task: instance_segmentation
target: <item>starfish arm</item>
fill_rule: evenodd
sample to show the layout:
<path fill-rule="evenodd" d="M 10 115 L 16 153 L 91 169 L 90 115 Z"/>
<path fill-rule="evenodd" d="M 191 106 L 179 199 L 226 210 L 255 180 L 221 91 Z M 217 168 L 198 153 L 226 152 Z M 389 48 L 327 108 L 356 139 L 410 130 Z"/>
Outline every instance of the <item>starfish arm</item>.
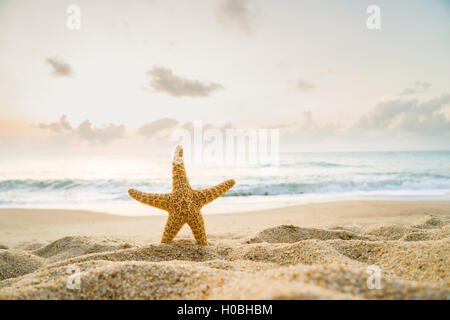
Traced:
<path fill-rule="evenodd" d="M 184 165 L 183 155 L 183 151 L 182 147 L 178 145 L 178 146 L 175 147 L 173 159 L 173 168 L 172 172 L 173 176 L 173 191 L 180 189 L 187 186 L 190 187 L 186 173 Z"/>
<path fill-rule="evenodd" d="M 170 243 L 175 237 L 186 222 L 181 219 L 180 218 L 180 217 L 169 213 L 169 216 L 166 223 L 161 242 L 164 243 Z"/>
<path fill-rule="evenodd" d="M 235 182 L 234 180 L 228 180 L 226 181 L 221 183 L 213 187 L 203 189 L 199 190 L 194 190 L 194 195 L 200 205 L 203 206 L 211 202 L 225 193 L 231 188 L 234 186 Z"/>
<path fill-rule="evenodd" d="M 199 212 L 199 214 L 189 218 L 187 222 L 193 234 L 197 244 L 202 245 L 207 245 L 207 240 L 204 222 L 202 215 Z"/>
<path fill-rule="evenodd" d="M 147 193 L 132 189 L 131 188 L 128 192 L 131 197 L 136 200 L 147 205 L 148 205 L 164 210 L 169 210 L 170 194 Z"/>

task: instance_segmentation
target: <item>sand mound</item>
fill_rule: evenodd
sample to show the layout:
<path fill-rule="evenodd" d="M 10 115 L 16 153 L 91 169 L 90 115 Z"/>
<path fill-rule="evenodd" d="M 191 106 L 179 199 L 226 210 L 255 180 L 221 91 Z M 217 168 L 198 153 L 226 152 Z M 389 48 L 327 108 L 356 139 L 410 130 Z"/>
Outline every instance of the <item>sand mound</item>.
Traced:
<path fill-rule="evenodd" d="M 367 233 L 372 236 L 379 240 L 397 240 L 401 239 L 404 235 L 410 232 L 411 232 L 412 228 L 409 226 L 403 226 L 392 225 L 388 226 L 378 226 L 373 228 L 369 228 L 368 232 Z"/>
<path fill-rule="evenodd" d="M 33 272 L 41 266 L 44 262 L 40 258 L 24 252 L 12 249 L 6 250 L 0 250 L 0 280 L 17 277 L 25 274 Z"/>
<path fill-rule="evenodd" d="M 338 242 L 333 243 L 333 246 L 342 254 L 350 258 L 361 262 L 368 265 L 376 265 L 382 268 L 385 273 L 391 274 L 395 277 L 403 279 L 419 281 L 431 281 L 443 284 L 449 284 L 450 280 L 450 258 L 449 254 L 450 244 L 450 238 L 444 240 L 416 242 L 399 242 L 381 241 L 369 242 L 359 241 L 354 243 Z"/>
<path fill-rule="evenodd" d="M 330 263 L 337 260 L 347 263 L 358 263 L 341 254 L 328 243 L 315 240 L 308 240 L 290 244 L 270 244 L 266 243 L 250 244 L 240 244 L 237 242 L 221 242 L 213 243 L 208 246 L 199 246 L 190 241 L 178 240 L 171 244 L 154 244 L 127 249 L 85 255 L 69 259 L 52 264 L 51 266 L 63 266 L 75 263 L 80 263 L 99 260 L 120 262 L 133 261 L 145 261 L 149 262 L 172 261 L 183 261 L 202 262 L 216 260 L 230 262 L 243 261 L 269 263 L 277 266 L 299 264 L 315 264 Z"/>
<path fill-rule="evenodd" d="M 3 279 L 11 278 L 0 282 L 0 299 L 450 299 L 450 232 L 448 220 L 434 215 L 417 224 L 406 226 L 386 226 L 337 227 L 327 230 L 283 225 L 263 230 L 253 237 L 211 240 L 209 246 L 198 246 L 190 239 L 182 239 L 170 244 L 131 244 L 122 240 L 87 237 L 65 237 L 33 251 L 1 250 L 2 260 L 8 261 L 0 270 Z M 378 270 L 377 278 L 382 286 L 372 289 L 374 270 Z M 73 288 L 74 275 L 80 280 L 80 287 Z M 22 265 L 28 266 L 20 271 L 4 271 L 8 266 L 12 270 L 19 270 Z"/>
<path fill-rule="evenodd" d="M 436 240 L 445 239 L 448 235 L 450 224 L 450 218 L 443 216 L 434 216 L 430 215 L 423 218 L 421 223 L 414 225 L 386 225 L 370 227 L 366 230 L 367 234 L 378 240 L 397 240 L 401 239 L 405 241 L 415 241 Z"/>
<path fill-rule="evenodd" d="M 223 296 L 229 296 L 233 299 L 316 299 L 374 299 L 378 298 L 389 299 L 450 299 L 450 289 L 441 287 L 435 284 L 424 284 L 413 281 L 392 280 L 385 277 L 381 278 L 381 288 L 373 290 L 367 286 L 370 275 L 365 267 L 335 265 L 321 265 L 307 266 L 303 265 L 279 268 L 263 272 L 255 273 L 250 276 L 240 275 L 220 288 L 215 288 L 209 298 L 219 298 Z"/>
<path fill-rule="evenodd" d="M 19 245 L 15 247 L 15 249 L 29 251 L 33 251 L 42 248 L 48 244 L 46 243 L 39 242 L 33 241 L 29 241 L 31 242 L 26 242 Z"/>
<path fill-rule="evenodd" d="M 213 287 L 220 284 L 224 271 L 215 270 L 199 265 L 176 263 L 151 263 L 139 261 L 121 262 L 114 262 L 101 261 L 85 265 L 79 275 L 82 280 L 80 284 L 80 290 L 74 290 L 67 287 L 67 268 L 61 267 L 39 274 L 34 283 L 28 279 L 23 279 L 21 284 L 27 283 L 32 285 L 9 286 L 0 291 L 0 298 L 16 298 L 77 299 L 87 298 L 92 299 L 151 299 L 197 299 L 206 298 L 208 291 Z"/>
<path fill-rule="evenodd" d="M 435 216 L 431 215 L 426 217 L 422 223 L 415 226 L 415 228 L 424 229 L 428 229 L 439 228 L 449 224 L 450 222 L 450 218 L 445 216 Z"/>
<path fill-rule="evenodd" d="M 291 225 L 283 225 L 266 229 L 259 233 L 254 237 L 248 240 L 247 243 L 256 243 L 260 242 L 277 243 L 291 243 L 311 239 L 325 240 L 338 239 L 348 240 L 355 239 L 368 239 L 368 237 L 359 235 L 353 232 L 344 230 L 326 230 L 310 228 L 302 228 Z"/>
<path fill-rule="evenodd" d="M 97 252 L 110 251 L 118 249 L 131 247 L 132 246 L 128 243 L 118 239 L 105 239 L 89 237 L 78 237 L 68 236 L 53 242 L 41 248 L 32 251 L 33 254 L 45 258 L 49 258 L 49 261 L 58 261 L 67 259 L 73 257 Z"/>
<path fill-rule="evenodd" d="M 450 230 L 449 226 L 446 226 L 442 228 L 437 230 L 413 230 L 402 237 L 402 240 L 407 241 L 416 241 L 437 240 L 441 240 L 447 238 L 450 231 Z"/>
<path fill-rule="evenodd" d="M 70 271 L 66 266 L 54 267 L 23 277 L 0 290 L 0 299 L 153 299 L 318 299 L 372 299 L 377 298 L 394 299 L 450 299 L 450 289 L 433 283 L 425 283 L 385 278 L 381 279 L 382 287 L 376 291 L 368 288 L 369 275 L 363 267 L 337 265 L 291 266 L 258 271 L 245 269 L 245 271 L 228 270 L 211 268 L 207 263 L 186 261 L 158 262 L 131 261 L 125 262 L 114 262 L 101 260 L 84 264 L 73 264 L 72 268 L 79 268 L 80 289 L 68 287 Z"/>
<path fill-rule="evenodd" d="M 0 249 L 8 249 L 8 247 L 4 245 L 0 244 Z"/>

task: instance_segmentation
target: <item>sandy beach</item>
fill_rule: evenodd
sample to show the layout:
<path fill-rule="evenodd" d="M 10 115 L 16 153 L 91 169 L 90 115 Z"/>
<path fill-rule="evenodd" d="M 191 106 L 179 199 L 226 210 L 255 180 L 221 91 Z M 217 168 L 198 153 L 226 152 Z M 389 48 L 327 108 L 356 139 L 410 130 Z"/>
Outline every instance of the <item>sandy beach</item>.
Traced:
<path fill-rule="evenodd" d="M 20 209 L 0 209 L 0 299 L 450 299 L 450 201 L 343 201 L 290 206 L 242 213 L 204 215 L 209 246 L 197 246 L 190 231 L 185 225 L 172 244 L 159 244 L 166 216 L 129 217 L 74 210 Z M 373 268 L 379 268 L 379 288 L 369 286 L 373 281 Z M 79 287 L 74 288 L 69 285 L 74 269 L 79 280 Z"/>
<path fill-rule="evenodd" d="M 172 314 L 167 305 L 188 305 L 182 300 L 209 300 L 210 312 L 215 300 L 252 300 L 251 305 L 265 306 L 256 300 L 269 300 L 271 315 L 281 316 L 275 300 L 450 300 L 450 43 L 450 1 L 264 1 L 242 0 L 187 1 L 57 1 L 0 1 L 0 300 L 178 300 L 160 304 L 166 318 Z M 216 313 L 218 317 L 270 315 L 238 308 L 237 312 Z M 305 314 L 301 305 L 289 303 L 298 316 Z M 177 311 L 178 318 L 200 314 Z M 348 316 L 353 309 L 341 308 Z M 243 301 L 229 304 L 244 307 Z"/>

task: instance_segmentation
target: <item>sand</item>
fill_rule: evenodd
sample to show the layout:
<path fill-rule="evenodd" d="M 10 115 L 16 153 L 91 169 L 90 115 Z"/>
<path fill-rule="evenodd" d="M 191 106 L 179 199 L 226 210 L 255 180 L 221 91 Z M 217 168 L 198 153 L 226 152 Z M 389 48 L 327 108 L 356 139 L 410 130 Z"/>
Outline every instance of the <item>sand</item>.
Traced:
<path fill-rule="evenodd" d="M 450 203 L 442 201 L 347 201 L 290 206 L 244 213 L 205 215 L 209 246 L 195 245 L 191 232 L 185 226 L 172 244 L 159 244 L 165 220 L 165 216 L 143 217 L 124 217 L 84 211 L 60 210 L 0 209 L 0 299 L 450 299 Z"/>

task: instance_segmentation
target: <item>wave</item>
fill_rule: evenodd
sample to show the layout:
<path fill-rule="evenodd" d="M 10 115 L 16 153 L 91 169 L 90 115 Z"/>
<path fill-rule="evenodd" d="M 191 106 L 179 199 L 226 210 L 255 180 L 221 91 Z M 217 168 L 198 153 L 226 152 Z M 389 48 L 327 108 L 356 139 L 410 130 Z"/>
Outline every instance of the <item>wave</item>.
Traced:
<path fill-rule="evenodd" d="M 250 177 L 238 179 L 236 186 L 224 195 L 226 197 L 269 196 L 337 193 L 360 192 L 388 192 L 405 190 L 422 191 L 439 190 L 443 191 L 450 190 L 450 176 L 442 174 L 398 172 L 378 172 L 366 173 L 360 172 L 349 175 L 285 177 L 282 181 L 262 180 L 262 178 Z M 22 179 L 0 180 L 0 205 L 17 205 L 63 203 L 81 203 L 127 201 L 131 200 L 126 191 L 130 188 L 136 188 L 148 192 L 155 192 L 162 193 L 171 191 L 170 181 L 159 181 L 152 183 L 141 180 L 113 179 L 104 180 L 98 179 L 68 179 L 47 179 L 43 180 L 29 179 Z M 193 188 L 203 188 L 207 185 L 194 185 Z M 218 181 L 221 179 L 216 177 L 213 179 Z"/>
<path fill-rule="evenodd" d="M 356 164 L 346 164 L 330 162 L 322 161 L 308 161 L 304 162 L 288 162 L 280 163 L 279 166 L 282 167 L 309 167 L 328 168 L 359 168 L 366 167 L 366 165 Z M 273 164 L 266 164 L 268 165 L 263 165 L 266 166 L 273 166 Z"/>
<path fill-rule="evenodd" d="M 130 187 L 143 189 L 149 192 L 169 192 L 170 186 L 163 183 L 148 183 L 140 181 L 130 180 L 113 180 L 115 179 L 103 180 L 73 179 L 48 179 L 44 180 L 28 179 L 16 180 L 0 180 L 0 205 L 48 204 L 53 203 L 80 203 L 122 201 L 130 199 L 127 192 Z"/>
<path fill-rule="evenodd" d="M 403 181 L 387 179 L 376 181 L 341 181 L 337 180 L 324 182 L 310 183 L 282 183 L 266 185 L 242 185 L 237 188 L 226 193 L 224 197 L 241 196 L 264 196 L 287 195 L 316 194 L 337 193 L 364 192 L 383 191 L 387 193 L 391 191 L 400 191 L 404 190 L 413 191 L 450 190 L 450 179 L 439 181 Z"/>
<path fill-rule="evenodd" d="M 10 180 L 0 180 L 0 192 L 16 189 L 27 190 L 31 191 L 36 190 L 66 190 L 89 187 L 100 188 L 111 188 L 122 187 L 130 184 L 142 186 L 149 186 L 158 187 L 164 184 L 159 183 L 153 183 L 151 184 L 140 181 L 121 179 L 110 179 L 106 180 L 98 179 L 49 179 L 42 180 L 32 179 L 14 179 Z"/>

